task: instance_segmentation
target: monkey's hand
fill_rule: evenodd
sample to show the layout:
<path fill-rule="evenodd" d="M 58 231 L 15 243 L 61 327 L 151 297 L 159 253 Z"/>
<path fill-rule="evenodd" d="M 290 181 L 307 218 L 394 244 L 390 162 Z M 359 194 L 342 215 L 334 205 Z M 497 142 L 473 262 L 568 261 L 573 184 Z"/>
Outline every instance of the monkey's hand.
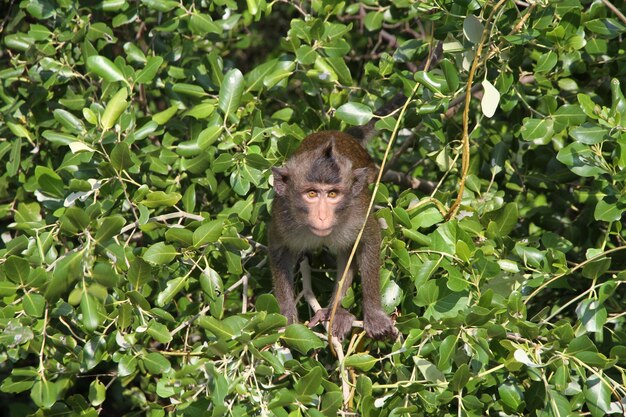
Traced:
<path fill-rule="evenodd" d="M 333 319 L 332 336 L 342 341 L 351 331 L 353 322 L 355 321 L 355 316 L 350 313 L 346 310 L 340 307 L 338 307 Z M 324 308 L 317 311 L 309 323 L 309 327 L 311 328 L 322 322 L 326 322 L 330 320 L 331 308 Z"/>
<path fill-rule="evenodd" d="M 374 310 L 374 311 L 364 314 L 364 328 L 368 336 L 375 340 L 390 339 L 396 339 L 398 332 L 393 323 L 390 317 L 381 310 Z"/>

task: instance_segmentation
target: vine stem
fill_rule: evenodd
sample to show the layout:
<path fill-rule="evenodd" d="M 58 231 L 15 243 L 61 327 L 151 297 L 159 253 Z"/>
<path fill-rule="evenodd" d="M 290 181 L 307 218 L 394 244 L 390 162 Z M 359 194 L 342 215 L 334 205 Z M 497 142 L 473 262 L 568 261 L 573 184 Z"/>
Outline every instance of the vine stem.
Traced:
<path fill-rule="evenodd" d="M 470 159 L 469 124 L 469 112 L 472 93 L 472 86 L 477 67 L 481 57 L 483 48 L 491 30 L 491 23 L 498 10 L 507 0 L 500 0 L 494 7 L 487 20 L 487 23 L 484 28 L 469 72 L 466 87 L 465 104 L 462 119 L 463 124 L 462 141 L 462 160 L 461 177 L 459 183 L 459 191 L 456 199 L 450 208 L 446 216 L 446 220 L 448 221 L 454 218 L 460 206 L 464 192 L 465 184 L 469 169 Z"/>

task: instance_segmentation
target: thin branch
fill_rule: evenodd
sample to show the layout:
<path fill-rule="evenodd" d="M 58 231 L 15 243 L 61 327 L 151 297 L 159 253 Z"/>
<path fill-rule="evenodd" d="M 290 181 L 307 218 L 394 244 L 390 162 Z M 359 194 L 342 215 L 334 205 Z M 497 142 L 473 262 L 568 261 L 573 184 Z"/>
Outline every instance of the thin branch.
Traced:
<path fill-rule="evenodd" d="M 469 119 L 469 113 L 472 94 L 472 88 L 475 74 L 485 45 L 491 29 L 491 23 L 498 10 L 507 0 L 500 0 L 494 7 L 490 14 L 484 27 L 480 42 L 478 43 L 476 51 L 468 76 L 463 115 L 462 152 L 462 161 L 461 176 L 459 182 L 459 189 L 457 197 L 446 216 L 446 220 L 450 220 L 455 217 L 456 213 L 461 205 L 470 163 Z"/>
<path fill-rule="evenodd" d="M 391 170 L 387 170 L 383 176 L 383 181 L 387 182 L 391 182 L 399 185 L 403 187 L 408 188 L 419 190 L 426 194 L 431 194 L 435 188 L 436 184 L 431 181 L 419 179 L 412 176 L 408 174 L 397 171 Z"/>
<path fill-rule="evenodd" d="M 185 218 L 197 221 L 202 221 L 206 219 L 202 216 L 191 213 L 181 211 L 179 212 L 170 213 L 149 218 L 147 222 L 165 222 L 169 220 L 180 218 Z M 137 221 L 128 225 L 121 229 L 120 235 L 140 226 L 140 223 Z"/>
<path fill-rule="evenodd" d="M 610 9 L 625 25 L 626 23 L 626 16 L 615 6 L 608 0 L 602 0 L 602 3 L 606 5 L 606 7 Z"/>
<path fill-rule="evenodd" d="M 594 261 L 610 254 L 617 251 L 626 250 L 626 246 L 622 246 L 607 250 L 592 257 L 578 264 L 574 267 L 562 273 L 556 275 L 552 278 L 545 282 L 534 290 L 524 301 L 525 304 L 529 304 L 527 303 L 538 294 L 545 288 L 554 282 L 563 277 L 576 271 L 577 270 Z"/>

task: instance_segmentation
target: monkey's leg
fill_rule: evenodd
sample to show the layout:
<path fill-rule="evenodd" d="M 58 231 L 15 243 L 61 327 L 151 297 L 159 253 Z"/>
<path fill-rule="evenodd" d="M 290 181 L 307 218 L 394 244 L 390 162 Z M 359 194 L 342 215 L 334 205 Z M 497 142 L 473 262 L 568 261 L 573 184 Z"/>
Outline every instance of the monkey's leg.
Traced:
<path fill-rule="evenodd" d="M 272 270 L 274 294 L 280 306 L 281 314 L 287 317 L 288 324 L 296 323 L 298 319 L 297 311 L 295 301 L 294 276 L 295 261 L 296 257 L 289 249 L 283 246 L 275 247 L 270 246 L 269 250 L 271 271 Z"/>
<path fill-rule="evenodd" d="M 364 235 L 357 253 L 357 260 L 361 276 L 362 284 L 364 324 L 364 329 L 369 336 L 374 339 L 396 338 L 397 332 L 390 317 L 382 310 L 380 288 L 380 267 L 381 265 L 379 253 L 381 240 L 380 233 L 374 218 L 370 217 L 367 224 Z"/>
<path fill-rule="evenodd" d="M 349 253 L 341 250 L 337 255 L 337 273 L 336 284 L 334 292 L 328 307 L 317 311 L 311 320 L 309 326 L 312 327 L 323 321 L 329 321 L 332 313 L 332 307 L 337 299 L 340 304 L 352 282 L 354 274 L 354 269 L 351 265 L 347 272 L 341 289 L 339 288 L 340 282 L 347 264 Z M 348 335 L 352 328 L 352 325 L 355 320 L 355 316 L 350 313 L 339 305 L 336 310 L 333 320 L 332 335 L 338 339 L 343 340 Z"/>

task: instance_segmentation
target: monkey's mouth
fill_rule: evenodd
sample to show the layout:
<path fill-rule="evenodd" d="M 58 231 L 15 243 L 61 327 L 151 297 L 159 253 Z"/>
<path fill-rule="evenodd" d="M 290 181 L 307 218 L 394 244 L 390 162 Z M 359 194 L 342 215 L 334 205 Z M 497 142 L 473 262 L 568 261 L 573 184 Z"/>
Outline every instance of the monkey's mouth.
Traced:
<path fill-rule="evenodd" d="M 310 231 L 315 235 L 319 237 L 325 237 L 331 234 L 333 228 L 331 227 L 323 229 L 321 229 L 311 226 L 309 226 Z"/>

